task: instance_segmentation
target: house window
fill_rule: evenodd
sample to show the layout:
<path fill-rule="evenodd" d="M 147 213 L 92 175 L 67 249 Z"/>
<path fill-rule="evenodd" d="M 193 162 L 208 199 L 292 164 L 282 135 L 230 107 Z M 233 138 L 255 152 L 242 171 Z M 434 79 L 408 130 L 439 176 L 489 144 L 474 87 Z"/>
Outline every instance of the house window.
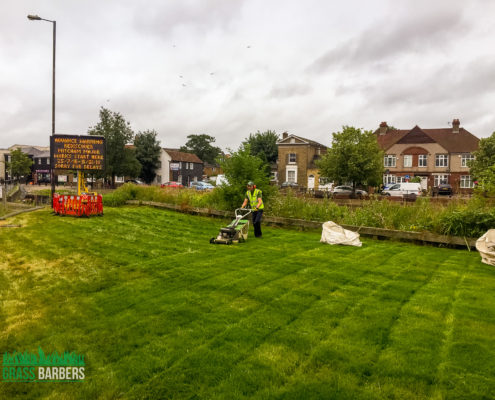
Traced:
<path fill-rule="evenodd" d="M 438 187 L 438 185 L 443 184 L 447 184 L 448 182 L 448 175 L 434 175 L 434 187 Z"/>
<path fill-rule="evenodd" d="M 474 155 L 470 154 L 462 154 L 461 159 L 461 167 L 468 167 L 468 161 L 474 160 L 475 159 Z"/>
<path fill-rule="evenodd" d="M 421 167 L 427 167 L 427 155 L 425 154 L 420 154 L 418 157 L 418 166 Z"/>
<path fill-rule="evenodd" d="M 396 167 L 396 156 L 394 155 L 385 155 L 384 160 L 384 166 L 387 167 Z"/>
<path fill-rule="evenodd" d="M 50 165 L 50 158 L 46 158 L 46 164 L 49 165 Z"/>
<path fill-rule="evenodd" d="M 296 153 L 289 153 L 289 163 L 291 164 L 295 164 L 296 162 Z"/>
<path fill-rule="evenodd" d="M 391 175 L 385 174 L 383 178 L 383 182 L 386 186 L 388 184 L 392 184 L 396 183 L 396 177 L 395 175 Z"/>
<path fill-rule="evenodd" d="M 42 161 L 42 159 L 40 158 L 36 159 L 38 160 L 38 165 L 41 165 Z"/>
<path fill-rule="evenodd" d="M 448 167 L 448 155 L 446 154 L 436 154 L 435 165 L 437 167 Z"/>
<path fill-rule="evenodd" d="M 404 167 L 412 167 L 412 155 L 404 155 Z"/>
<path fill-rule="evenodd" d="M 162 165 L 161 161 L 158 161 L 157 164 L 157 168 L 161 168 L 162 166 Z"/>
<path fill-rule="evenodd" d="M 288 172 L 287 170 L 287 174 L 288 182 L 296 182 L 296 172 L 294 171 L 289 170 Z"/>
<path fill-rule="evenodd" d="M 474 186 L 474 184 L 470 175 L 465 175 L 460 177 L 460 188 L 473 188 Z"/>

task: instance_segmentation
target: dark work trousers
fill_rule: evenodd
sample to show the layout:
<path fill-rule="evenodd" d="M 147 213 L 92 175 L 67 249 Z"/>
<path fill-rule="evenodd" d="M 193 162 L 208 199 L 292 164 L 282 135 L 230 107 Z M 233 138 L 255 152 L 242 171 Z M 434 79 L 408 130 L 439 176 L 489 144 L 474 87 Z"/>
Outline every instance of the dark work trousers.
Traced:
<path fill-rule="evenodd" d="M 254 233 L 255 237 L 261 237 L 262 235 L 261 226 L 261 222 L 263 211 L 264 210 L 259 210 L 257 211 L 253 211 L 252 214 L 252 220 L 254 229 Z"/>

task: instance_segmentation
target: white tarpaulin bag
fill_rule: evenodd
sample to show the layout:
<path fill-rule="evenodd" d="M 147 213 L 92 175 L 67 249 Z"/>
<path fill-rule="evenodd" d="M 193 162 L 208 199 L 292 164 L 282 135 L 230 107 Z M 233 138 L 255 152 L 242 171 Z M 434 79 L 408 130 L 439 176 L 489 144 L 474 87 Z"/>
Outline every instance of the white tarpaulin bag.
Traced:
<path fill-rule="evenodd" d="M 490 229 L 481 237 L 476 241 L 476 248 L 479 252 L 482 258 L 483 263 L 495 266 L 495 229 Z"/>
<path fill-rule="evenodd" d="M 361 247 L 362 243 L 359 239 L 360 235 L 358 233 L 347 230 L 343 228 L 339 225 L 331 221 L 328 221 L 322 224 L 322 234 L 320 242 L 331 244 L 337 244 L 354 246 Z"/>

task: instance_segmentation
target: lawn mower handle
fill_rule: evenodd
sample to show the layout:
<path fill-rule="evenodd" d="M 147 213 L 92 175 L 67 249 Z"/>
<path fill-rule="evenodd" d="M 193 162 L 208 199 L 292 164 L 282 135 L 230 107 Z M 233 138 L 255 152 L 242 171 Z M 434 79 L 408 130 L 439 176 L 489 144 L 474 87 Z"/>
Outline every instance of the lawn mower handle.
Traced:
<path fill-rule="evenodd" d="M 235 217 L 241 219 L 246 217 L 253 211 L 250 209 L 243 208 L 239 208 L 235 210 Z M 242 214 L 242 212 L 247 212 L 244 214 Z"/>

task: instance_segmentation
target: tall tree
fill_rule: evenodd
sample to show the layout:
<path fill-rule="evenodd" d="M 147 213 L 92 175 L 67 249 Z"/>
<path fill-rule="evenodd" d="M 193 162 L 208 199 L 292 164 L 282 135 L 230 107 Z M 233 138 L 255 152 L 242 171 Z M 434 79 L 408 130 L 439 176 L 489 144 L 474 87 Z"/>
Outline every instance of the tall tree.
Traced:
<path fill-rule="evenodd" d="M 343 126 L 342 132 L 333 133 L 332 147 L 328 149 L 326 154 L 317 162 L 321 175 L 329 178 L 340 184 L 345 183 L 352 183 L 354 193 L 357 185 L 362 184 L 373 186 L 379 185 L 382 180 L 383 170 L 383 153 L 379 147 L 375 136 L 372 131 L 362 131 L 361 129 L 348 126 Z"/>
<path fill-rule="evenodd" d="M 88 135 L 93 135 L 104 136 L 106 140 L 106 168 L 105 175 L 111 177 L 112 185 L 115 185 L 115 176 L 132 176 L 134 177 L 139 175 L 139 168 L 136 163 L 137 161 L 135 154 L 130 148 L 126 150 L 125 146 L 133 142 L 134 133 L 129 124 L 120 113 L 101 107 L 99 114 L 100 120 L 94 127 L 90 127 L 88 131 Z"/>
<path fill-rule="evenodd" d="M 20 178 L 31 174 L 31 167 L 33 163 L 32 159 L 19 148 L 10 151 L 10 161 L 7 163 L 6 168 L 10 173 L 13 178 L 18 181 Z"/>
<path fill-rule="evenodd" d="M 259 157 L 268 163 L 271 164 L 276 162 L 278 157 L 278 151 L 277 142 L 279 138 L 275 131 L 268 130 L 262 133 L 259 131 L 255 134 L 250 134 L 249 137 L 242 142 L 243 147 L 250 144 L 251 154 Z"/>
<path fill-rule="evenodd" d="M 140 176 L 146 183 L 150 184 L 154 179 L 156 175 L 156 170 L 158 169 L 160 160 L 160 151 L 161 153 L 160 143 L 157 139 L 157 133 L 153 130 L 148 130 L 143 132 L 139 132 L 134 139 L 134 144 L 136 153 L 136 157 L 141 165 L 141 171 Z"/>
<path fill-rule="evenodd" d="M 221 154 L 221 149 L 217 147 L 211 145 L 211 143 L 214 143 L 216 139 L 210 135 L 204 134 L 198 135 L 187 135 L 188 140 L 185 145 L 180 148 L 180 151 L 192 153 L 198 156 L 202 161 L 207 163 L 214 164 L 216 157 Z"/>
<path fill-rule="evenodd" d="M 223 196 L 225 203 L 230 207 L 239 207 L 242 203 L 246 190 L 246 185 L 248 181 L 253 181 L 258 188 L 262 190 L 264 200 L 272 194 L 274 189 L 269 183 L 270 178 L 267 172 L 266 164 L 263 160 L 256 156 L 251 155 L 249 145 L 245 146 L 241 145 L 238 151 L 232 153 L 230 157 L 223 159 L 220 164 L 224 172 L 226 178 L 229 184 L 220 186 L 219 189 Z"/>
<path fill-rule="evenodd" d="M 495 133 L 494 131 L 490 137 L 481 139 L 479 143 L 479 147 L 477 151 L 473 152 L 475 159 L 467 163 L 470 168 L 470 173 L 474 180 L 478 181 L 479 190 L 486 194 L 495 195 Z"/>

